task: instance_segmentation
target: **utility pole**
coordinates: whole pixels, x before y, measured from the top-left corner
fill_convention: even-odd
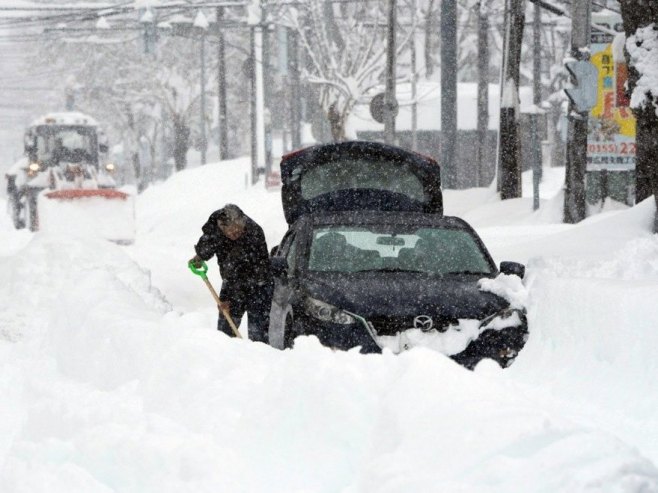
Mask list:
[[[262,78],[263,82],[263,113],[264,159],[265,177],[270,174],[272,166],[272,116],[269,108],[272,100],[272,90],[274,83],[271,59],[272,55],[271,51],[272,43],[269,29],[260,30],[263,36],[262,52],[262,60],[263,74]]]
[[[530,115],[532,147],[533,171],[533,210],[539,210],[539,186],[542,176],[541,142],[538,125],[539,110],[542,99],[541,90],[541,15],[540,6],[535,3],[533,11],[533,102],[535,109]]]
[[[257,160],[259,168],[265,164],[265,150],[264,105],[263,63],[263,30],[262,25],[258,24],[255,28],[254,48],[255,52],[254,64],[256,95],[256,110]],[[258,179],[258,174],[252,178],[255,183]]]
[[[453,188],[457,185],[456,147],[457,133],[457,13],[456,0],[443,0],[441,12],[441,114],[441,163],[443,167],[446,187]]]
[[[264,96],[263,73],[263,32],[262,27],[263,15],[263,11],[260,0],[254,0],[247,5],[248,13],[248,23],[251,27],[251,57],[252,65],[251,69],[252,81],[252,185],[258,181],[260,167],[265,165],[265,139],[264,116]]]
[[[221,24],[224,18],[224,7],[216,7],[216,16],[218,40],[218,127],[219,159],[222,160],[229,158],[228,151],[227,106],[226,70],[225,63],[225,42]]]
[[[155,56],[157,39],[156,12],[149,8],[144,9],[140,9],[139,23],[142,24],[144,30],[143,35],[143,48],[144,54]]]
[[[206,77],[205,72],[205,33],[202,32],[200,42],[201,72],[201,93],[200,97],[201,111],[200,117],[201,139],[201,164],[207,164],[207,146],[206,123],[206,94],[205,81]]]
[[[522,43],[525,18],[525,0],[506,0],[506,13],[501,90],[500,121],[499,126],[498,185],[502,200],[520,197],[522,192],[521,187],[521,159],[519,129],[519,99],[520,65]]]
[[[75,91],[76,81],[75,76],[71,75],[67,79],[65,89],[65,107],[66,111],[74,111],[75,105]]]
[[[542,102],[541,90],[541,9],[540,5],[534,4],[533,9],[533,104],[538,105]]]
[[[570,98],[568,121],[565,195],[564,208],[564,222],[574,224],[586,218],[585,177],[589,110],[583,111],[583,107],[579,108],[575,101]],[[572,13],[571,56],[577,63],[589,60],[589,45],[591,33],[591,0],[572,0]],[[573,81],[578,85],[578,80]]]
[[[257,125],[257,119],[256,115],[257,111],[256,85],[255,66],[255,29],[252,25],[250,29],[250,48],[249,67],[250,99],[250,128],[251,126],[250,139],[251,146],[250,153],[251,163],[252,185],[258,177],[258,156]]]
[[[489,103],[489,44],[488,39],[489,19],[488,4],[489,0],[479,0],[478,7],[478,58],[477,62],[478,78],[477,98],[478,110],[477,124],[476,163],[476,186],[484,186],[484,170],[487,159],[486,153],[487,145],[487,137],[489,125],[489,113],[488,109]]]
[[[388,0],[388,19],[387,42],[386,77],[385,96],[384,126],[385,143],[390,144],[395,144],[395,118],[397,114],[398,108],[396,97],[396,83],[395,85],[396,69],[396,0]]]
[[[201,10],[199,11],[194,22],[194,27],[199,31],[200,45],[200,107],[200,126],[201,136],[200,140],[201,164],[204,165],[207,163],[207,146],[206,119],[206,65],[205,54],[206,34],[209,24],[207,19]]]
[[[292,29],[287,29],[288,45],[288,61],[289,65],[288,72],[290,80],[290,117],[291,139],[291,145],[292,149],[298,149],[301,145],[301,93],[300,80],[298,34]]]
[[[412,0],[411,4],[412,14],[412,22],[413,30],[411,38],[411,69],[411,82],[412,112],[411,130],[412,132],[412,142],[411,147],[413,151],[417,151],[418,146],[417,139],[417,67],[416,44],[416,35],[415,31],[416,23],[416,11],[417,7],[416,0]]]

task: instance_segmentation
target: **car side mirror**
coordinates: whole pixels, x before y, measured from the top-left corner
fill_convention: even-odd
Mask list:
[[[274,276],[280,277],[287,274],[288,268],[288,263],[286,258],[281,256],[273,256],[270,260],[271,266]]]
[[[504,261],[500,263],[500,272],[504,274],[511,275],[516,275],[522,279],[524,278],[525,272],[525,265],[515,262],[508,261]]]

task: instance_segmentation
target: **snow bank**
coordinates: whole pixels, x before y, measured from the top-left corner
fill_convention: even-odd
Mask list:
[[[619,492],[658,491],[655,381],[656,311],[655,245],[642,228],[652,212],[646,204],[561,230],[534,224],[543,240],[531,246],[507,238],[510,227],[490,227],[487,233],[507,259],[515,260],[514,251],[531,254],[527,277],[530,340],[511,368],[504,371],[485,363],[470,372],[428,349],[416,348],[397,356],[333,352],[313,338],[298,338],[294,350],[279,351],[262,344],[229,338],[213,329],[217,315],[205,287],[187,271],[186,263],[208,213],[227,202],[235,202],[264,226],[271,247],[285,230],[278,193],[242,188],[246,159],[188,170],[140,195],[137,205],[138,231],[135,245],[123,248],[102,240],[20,232],[0,226],[0,314],[16,338],[0,338],[0,491],[16,493],[61,492],[339,492]],[[576,254],[595,250],[599,257]]]
[[[234,203],[241,207],[247,214],[263,226],[269,248],[276,246],[288,229],[284,219],[279,191],[267,191],[261,183],[251,188],[250,161],[246,158],[234,160],[205,165],[178,173],[165,182],[150,187],[140,195],[136,208],[137,221],[139,225],[134,247],[129,250],[139,263],[150,270],[156,285],[170,286],[167,297],[175,308],[187,311],[205,308],[213,312],[214,306],[206,287],[189,273],[187,262],[195,253],[193,248],[201,234],[201,228],[211,213],[228,203]],[[214,260],[209,267],[209,279],[217,287],[222,283]]]
[[[0,237],[3,241],[0,241],[0,257],[11,255],[25,246],[32,239],[32,234],[26,230],[15,230],[8,212],[8,206],[5,198],[0,198]]]
[[[604,262],[617,252],[626,247],[629,241],[650,239],[654,236],[651,234],[655,209],[655,203],[652,197],[631,208],[619,211],[613,211],[591,216],[576,226],[560,225],[548,233],[555,233],[548,236],[540,234],[540,238],[527,241],[516,241],[514,246],[507,249],[507,255],[524,262],[537,257],[559,257],[564,260],[571,259],[576,262],[588,259],[598,262]]]
[[[658,420],[654,411],[658,406],[655,383],[658,378],[658,366],[654,353],[658,343],[656,324],[658,317],[658,236],[649,234],[655,208],[651,199],[627,210],[593,217],[567,231],[546,237],[542,242],[531,243],[535,251],[528,264],[526,283],[530,291],[528,320],[532,336],[509,373],[513,378],[545,387],[563,404],[569,402],[570,413],[637,445],[654,460],[658,457]]]
[[[609,435],[577,424],[528,397],[528,390],[490,368],[472,373],[429,350],[415,349],[401,356],[332,352],[313,338],[299,338],[294,351],[279,351],[258,343],[231,339],[212,329],[212,321],[198,314],[181,315],[171,311],[149,281],[149,275],[112,243],[37,234],[29,245],[12,259],[3,259],[2,270],[11,276],[1,292],[29,320],[21,342],[0,342],[0,415],[1,491],[170,492],[226,491],[277,492],[437,491],[584,491],[605,484],[607,492],[658,488],[658,470],[633,449]]]

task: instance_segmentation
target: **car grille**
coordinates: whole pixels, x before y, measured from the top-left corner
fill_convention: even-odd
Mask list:
[[[374,329],[378,335],[383,336],[393,335],[406,330],[415,328],[414,322],[417,316],[400,316],[378,317],[373,317],[368,319]],[[459,320],[446,318],[438,316],[432,316],[432,328],[444,333],[447,329],[449,325],[457,325]]]

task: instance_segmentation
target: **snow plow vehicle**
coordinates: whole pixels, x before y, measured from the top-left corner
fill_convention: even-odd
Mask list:
[[[116,166],[108,160],[108,142],[98,123],[90,116],[77,112],[49,113],[39,118],[27,128],[24,137],[25,156],[14,164],[6,174],[7,184],[8,207],[15,229],[27,228],[31,231],[43,230],[69,233],[73,232],[86,233],[91,231],[109,240],[122,244],[130,244],[134,239],[134,203],[132,195],[117,189]]]

